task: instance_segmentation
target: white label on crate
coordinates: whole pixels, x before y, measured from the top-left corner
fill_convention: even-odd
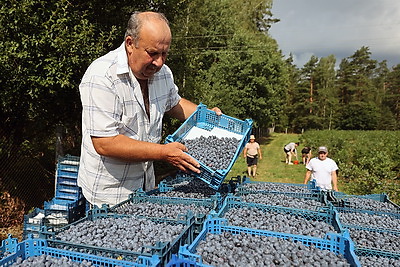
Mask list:
[[[215,136],[219,138],[225,137],[236,138],[236,139],[241,140],[243,136],[244,135],[237,134],[226,130],[221,128],[215,127],[210,131],[193,126],[189,131],[184,139],[193,139],[198,138],[202,136],[204,137]]]

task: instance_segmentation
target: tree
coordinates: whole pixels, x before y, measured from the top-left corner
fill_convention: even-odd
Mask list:
[[[379,106],[376,102],[376,91],[372,79],[377,65],[377,61],[370,58],[371,53],[368,47],[362,47],[351,56],[342,60],[338,73],[338,79],[339,101],[341,112],[337,114],[337,120],[342,129],[376,129],[377,125],[377,118],[379,118]],[[362,108],[364,110],[358,110],[358,108]],[[367,110],[372,113],[367,114]],[[354,126],[350,124],[354,122]]]
[[[192,1],[187,7],[186,16],[179,21],[180,30],[175,28],[179,33],[175,45],[171,48],[170,61],[175,68],[176,79],[183,95],[196,102],[202,102],[209,106],[219,106],[226,114],[243,119],[251,117],[257,126],[266,126],[277,120],[282,109],[282,104],[285,97],[284,89],[287,78],[287,71],[276,43],[267,33],[268,25],[276,20],[270,18],[271,1],[262,1],[254,0],[245,2],[239,1]]]
[[[382,106],[390,110],[393,119],[385,124],[389,129],[400,129],[400,63],[399,65],[394,66],[392,70],[387,75],[387,80],[384,84],[384,88],[385,94],[382,102]]]
[[[335,84],[336,78],[336,74],[335,67],[336,59],[334,55],[331,55],[327,57],[321,58],[315,70],[314,80],[315,86],[315,108],[317,114],[322,120],[321,124],[324,129],[332,129],[333,125],[333,117],[337,109],[337,104],[338,104],[336,91]]]
[[[48,136],[54,136],[55,125],[61,123],[74,129],[74,125],[80,125],[80,103],[78,89],[78,83],[91,59],[101,54],[111,43],[111,37],[114,32],[112,28],[109,32],[98,33],[94,26],[88,20],[84,11],[75,10],[67,0],[53,2],[29,0],[14,2],[3,1],[0,10],[0,23],[1,29],[0,46],[2,50],[0,57],[2,64],[0,68],[0,82],[2,89],[0,93],[2,125],[10,129],[10,135],[16,143],[21,143],[27,139],[37,139],[38,143],[49,140]],[[93,45],[92,40],[96,40],[100,45]]]

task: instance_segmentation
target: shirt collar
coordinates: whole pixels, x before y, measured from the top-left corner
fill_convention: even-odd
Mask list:
[[[117,50],[117,71],[116,69],[117,74],[122,74],[129,73],[129,70],[128,59],[125,46],[125,42],[123,42],[119,48]]]

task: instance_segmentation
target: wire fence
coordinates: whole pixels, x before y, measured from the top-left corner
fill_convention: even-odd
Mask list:
[[[42,207],[44,202],[52,198],[54,194],[54,183],[55,171],[54,156],[50,157],[28,149],[22,144],[16,146],[12,140],[4,138],[2,130],[0,130],[2,140],[0,140],[0,192],[2,197],[0,209],[17,199],[24,207],[25,214],[34,207]],[[11,214],[2,214],[3,219]]]

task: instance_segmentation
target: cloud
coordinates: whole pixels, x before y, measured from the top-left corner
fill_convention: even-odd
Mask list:
[[[351,56],[357,50],[363,46],[368,46],[372,53],[371,58],[381,61],[387,59],[389,67],[400,64],[400,0],[351,0],[337,0],[333,1],[323,0],[280,0],[274,2],[272,10],[275,17],[282,20],[272,26],[270,32],[271,36],[278,41],[280,47],[285,55],[292,53],[298,66],[304,65],[312,55],[324,57],[334,53],[339,63],[342,58]]]

